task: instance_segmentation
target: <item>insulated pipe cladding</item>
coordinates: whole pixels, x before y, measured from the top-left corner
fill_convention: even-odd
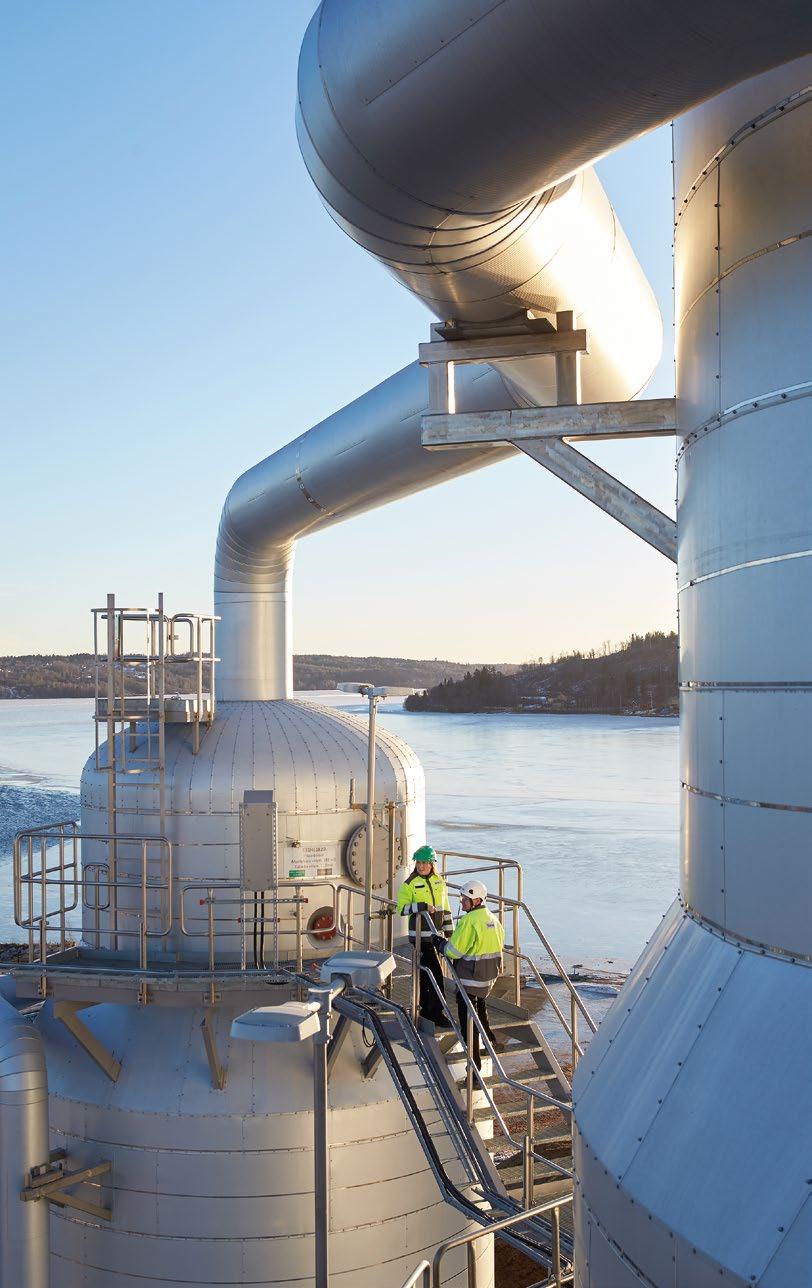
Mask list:
[[[20,1196],[26,1172],[47,1162],[49,1157],[48,1092],[45,1055],[41,1036],[29,1021],[19,1015],[6,999],[0,994],[0,1288],[49,1288],[50,1245],[49,1240],[49,1205],[46,1199],[21,1203]]]
[[[647,384],[661,350],[661,324],[656,302],[596,176],[584,168],[602,154],[737,81],[804,51],[811,17],[806,0],[778,0],[769,6],[695,0],[653,8],[643,0],[620,0],[609,7],[579,0],[560,6],[515,0],[324,0],[308,27],[300,55],[297,129],[304,159],[331,215],[441,318],[494,321],[526,308],[544,314],[571,307],[590,335],[590,352],[583,362],[584,401],[632,398]],[[215,605],[220,616],[218,690],[222,699],[280,698],[291,693],[290,588],[294,544],[302,534],[502,458],[500,449],[429,455],[420,446],[420,416],[428,407],[427,380],[412,365],[244,474],[231,490],[223,512],[215,561]],[[552,359],[499,363],[500,379],[483,373],[460,381],[459,410],[553,402]]]

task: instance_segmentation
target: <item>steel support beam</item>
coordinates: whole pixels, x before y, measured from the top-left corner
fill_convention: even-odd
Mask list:
[[[349,1035],[351,1022],[345,1015],[339,1015],[327,1049],[327,1076],[329,1080],[341,1049]]]
[[[226,1070],[220,1059],[215,1035],[213,1009],[208,1007],[201,1023],[201,1030],[210,1072],[210,1076],[212,1088],[216,1090],[223,1090],[226,1082]]]
[[[26,1174],[24,1187],[20,1192],[20,1199],[25,1202],[36,1202],[44,1199],[61,1207],[69,1207],[102,1220],[110,1221],[113,1217],[110,1209],[81,1198],[69,1192],[74,1186],[94,1181],[101,1176],[109,1174],[112,1168],[112,1162],[107,1160],[71,1173],[63,1170],[63,1158],[54,1160]]]
[[[438,363],[488,363],[507,359],[581,352],[588,352],[587,332],[583,329],[571,329],[559,331],[545,331],[537,333],[462,339],[450,341],[438,340],[419,344],[418,359],[421,365],[430,365]]]
[[[513,443],[520,447],[524,440],[563,439],[574,441],[596,441],[607,439],[673,436],[677,432],[675,398],[657,398],[643,400],[526,408],[502,411],[484,411],[471,413],[423,415],[421,423],[423,447],[432,450]]]
[[[516,446],[578,492],[671,560],[676,563],[676,522],[568,444],[556,439],[516,440]]]
[[[59,1001],[54,1003],[53,1011],[55,1018],[59,1019],[71,1033],[92,1059],[111,1081],[116,1082],[120,1073],[121,1065],[114,1057],[99,1041],[83,1021],[78,1018],[77,1011],[86,1009],[95,1004],[82,1001]]]

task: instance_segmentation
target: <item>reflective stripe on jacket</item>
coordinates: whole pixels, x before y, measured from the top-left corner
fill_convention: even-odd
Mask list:
[[[455,968],[460,983],[466,992],[484,994],[488,993],[501,972],[504,941],[504,930],[496,916],[486,907],[481,905],[476,907],[461,917],[450,941],[445,947],[445,955]]]
[[[397,899],[397,911],[399,915],[409,914],[409,938],[415,940],[415,925],[417,913],[433,905],[438,910],[428,918],[423,917],[421,924],[421,936],[429,937],[432,932],[429,919],[436,931],[450,936],[453,929],[447,887],[442,877],[434,872],[425,878],[415,873],[400,886]]]

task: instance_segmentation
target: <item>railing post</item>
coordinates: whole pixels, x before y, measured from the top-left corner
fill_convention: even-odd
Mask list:
[[[298,974],[302,974],[303,964],[302,923],[301,887],[296,885],[294,892],[296,898],[295,909],[296,943],[296,970]],[[278,917],[278,905],[275,905],[274,914]]]
[[[533,1161],[531,1137],[527,1134],[523,1138],[522,1158],[523,1170],[523,1204],[525,1208],[530,1208],[533,1204]]]
[[[213,888],[207,888],[208,915],[208,941],[209,971],[213,974],[215,967],[214,915],[214,905]]]
[[[365,950],[371,950],[371,897],[374,848],[374,806],[376,755],[376,718],[378,697],[370,690],[368,694],[369,708],[366,826],[365,843],[364,906],[364,934],[363,941]]]
[[[578,1012],[576,1002],[576,998],[573,985],[573,991],[570,995],[571,1019],[572,1064],[572,1070],[575,1071],[578,1059]]]
[[[387,806],[388,816],[388,856],[387,897],[391,906],[394,899],[394,884],[396,857],[396,837],[395,833],[396,815],[396,806],[394,801],[389,801]],[[394,930],[393,911],[390,905],[387,910],[386,921],[386,936],[383,945],[385,951],[392,953]],[[405,836],[402,848],[405,860]]]
[[[64,827],[59,828],[59,871],[60,889],[59,910],[60,934],[60,953],[65,951],[65,887],[65,838]]]
[[[416,1027],[419,1017],[419,1008],[420,970],[421,948],[422,915],[418,911],[415,915],[415,938],[412,962],[411,995],[412,1019]]]
[[[34,954],[34,929],[33,910],[34,904],[33,881],[33,835],[29,833],[27,837],[27,856],[28,860],[27,869],[28,940],[29,958],[29,963],[33,963],[35,959]]]
[[[553,1260],[552,1271],[556,1288],[561,1288],[562,1282],[561,1250],[560,1243],[560,1207],[554,1207],[551,1211],[552,1235],[552,1256]]]
[[[473,1091],[474,1079],[473,1072],[474,1068],[473,1051],[473,1041],[474,1027],[473,1014],[470,1003],[468,998],[466,1039],[467,1053],[466,1076],[466,1110],[468,1122],[473,1124]]]
[[[514,1001],[517,1006],[521,1006],[521,971],[519,933],[519,909],[518,904],[513,904],[513,927],[512,931],[513,937],[514,959]]]
[[[47,961],[47,839],[43,836],[40,840],[40,855],[41,871],[40,875],[41,887],[40,943],[40,959],[43,964]]]
[[[148,902],[147,869],[147,856],[148,842],[143,840],[141,848],[141,914],[140,939],[140,969],[145,970],[147,966],[147,934]]]

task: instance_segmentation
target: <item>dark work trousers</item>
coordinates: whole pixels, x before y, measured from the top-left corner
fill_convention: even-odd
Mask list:
[[[432,940],[428,935],[421,935],[421,966],[419,982],[419,996],[420,1012],[423,1017],[436,1024],[445,1019],[441,1003],[426,973],[428,970],[436,981],[440,994],[444,997],[444,979],[438,953]]]
[[[487,996],[483,993],[470,992],[468,996],[473,1005],[485,1032],[492,1044],[497,1040],[490,1026],[487,1011]],[[462,989],[458,989],[458,994],[457,998],[460,1029],[464,1043],[467,1039],[468,1011]],[[472,1038],[472,1054],[474,1063],[477,1069],[481,1069],[480,1036],[477,1026],[472,1020],[473,1033]]]

